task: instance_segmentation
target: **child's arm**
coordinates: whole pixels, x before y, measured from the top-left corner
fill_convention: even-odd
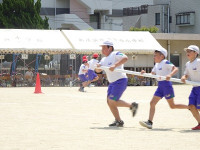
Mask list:
[[[103,71],[103,70],[98,68],[99,67],[101,67],[101,64],[97,63],[97,68],[96,67],[95,70],[98,74],[99,73]]]
[[[178,72],[178,68],[174,66],[173,66],[172,71],[168,76],[167,74],[166,79],[168,82],[173,75],[174,75]]]

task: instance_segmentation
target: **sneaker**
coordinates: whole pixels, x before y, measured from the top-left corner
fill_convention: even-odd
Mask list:
[[[80,87],[79,90],[81,92],[85,92],[84,89],[84,87]]]
[[[148,120],[149,121],[141,121],[139,122],[141,126],[145,127],[149,129],[152,129],[152,125],[153,123]]]
[[[200,130],[200,124],[198,125],[197,126],[192,128],[192,130]]]
[[[133,105],[130,107],[131,113],[132,111],[132,116],[134,117],[136,115],[138,107],[138,103],[134,102],[130,105]]]
[[[109,124],[110,127],[114,126],[119,127],[123,127],[124,123],[121,119],[120,121],[115,120],[112,124]]]

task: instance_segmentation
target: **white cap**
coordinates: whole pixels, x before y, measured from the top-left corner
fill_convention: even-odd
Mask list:
[[[198,55],[199,53],[199,47],[195,45],[191,45],[187,48],[184,48],[185,52],[187,50],[191,50],[197,52]]]
[[[113,46],[113,43],[109,41],[104,41],[100,46],[106,45],[109,46]]]
[[[158,51],[162,53],[165,57],[166,59],[167,55],[167,50],[162,47],[157,49],[154,51]]]

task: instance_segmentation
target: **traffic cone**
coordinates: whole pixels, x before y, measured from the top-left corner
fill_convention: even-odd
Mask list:
[[[33,92],[37,94],[42,93],[41,91],[41,87],[40,80],[39,73],[37,73],[36,82],[35,88],[35,92]]]

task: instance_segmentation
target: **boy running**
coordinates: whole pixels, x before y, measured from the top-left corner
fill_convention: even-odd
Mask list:
[[[92,82],[94,82],[98,80],[99,78],[95,72],[94,69],[95,71],[96,66],[99,61],[98,60],[99,55],[96,53],[93,54],[93,59],[92,59],[87,63],[89,63],[88,76],[89,84]]]
[[[162,81],[160,79],[156,79],[158,80],[158,87],[150,103],[150,108],[149,117],[148,121],[140,121],[139,124],[149,129],[152,129],[153,122],[153,118],[155,113],[155,106],[164,96],[167,101],[171,109],[186,109],[189,107],[186,105],[178,104],[174,104],[174,92],[171,81],[169,81],[171,77],[177,73],[178,69],[177,67],[176,67],[166,59],[167,55],[167,50],[163,49],[165,48],[161,48],[156,50],[155,49],[154,56],[155,65],[151,73],[154,75],[166,76],[166,80]],[[143,73],[146,71],[142,70],[141,73]]]
[[[116,120],[112,123],[108,125],[110,126],[123,127],[124,123],[121,119],[119,114],[118,107],[127,107],[131,109],[133,117],[136,113],[137,112],[138,104],[134,102],[134,103],[131,104],[124,101],[120,99],[127,86],[127,77],[125,73],[115,72],[114,70],[115,68],[122,69],[124,68],[124,63],[128,60],[127,56],[120,52],[114,51],[113,43],[109,41],[105,41],[101,46],[102,46],[102,54],[106,55],[105,56],[105,57],[101,59],[100,64],[97,64],[97,67],[104,66],[106,66],[110,68],[107,70],[105,70],[109,83],[108,89],[107,92],[107,103],[115,119]],[[101,69],[97,69],[98,72],[102,71]]]
[[[80,92],[84,92],[84,86],[85,88],[88,84],[88,79],[87,79],[85,74],[87,73],[88,69],[88,60],[87,59],[83,59],[82,64],[80,67],[78,75],[81,82],[81,85],[79,89]]]
[[[186,51],[186,55],[189,61],[186,64],[186,66],[184,74],[181,79],[183,83],[186,79],[190,78],[191,82],[192,81],[200,82],[200,59],[197,58],[199,54],[199,47],[198,47],[195,45],[190,45],[189,47],[184,49]],[[200,111],[200,86],[194,86],[192,89],[192,90],[189,97],[189,109],[198,123],[199,124],[191,129],[193,130],[200,130],[200,115],[198,111]]]

